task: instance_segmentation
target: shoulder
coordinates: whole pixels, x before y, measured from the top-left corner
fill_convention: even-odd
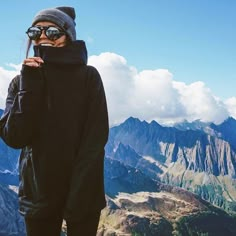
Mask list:
[[[88,65],[86,66],[87,70],[87,74],[89,79],[94,80],[98,82],[101,81],[101,77],[99,72],[94,66]]]
[[[90,73],[99,74],[98,70],[93,66],[91,65],[86,65],[88,73],[89,72]]]

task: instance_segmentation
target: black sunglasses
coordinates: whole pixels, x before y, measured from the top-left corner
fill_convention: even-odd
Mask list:
[[[48,39],[52,40],[56,40],[60,38],[61,36],[66,35],[66,32],[65,32],[58,28],[54,26],[30,26],[26,32],[26,33],[31,40],[38,40],[41,36],[42,32],[44,31],[45,34]]]

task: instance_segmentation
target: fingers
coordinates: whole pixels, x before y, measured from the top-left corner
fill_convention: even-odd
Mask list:
[[[23,62],[23,64],[28,66],[35,67],[40,67],[42,63],[43,63],[45,62],[41,59],[43,58],[37,57],[29,57],[31,58],[26,58]]]

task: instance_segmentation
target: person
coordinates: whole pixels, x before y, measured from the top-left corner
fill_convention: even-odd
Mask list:
[[[97,69],[87,64],[87,52],[84,40],[76,40],[75,19],[76,15],[74,7],[64,6],[40,10],[35,16],[31,25],[26,32],[29,38],[29,44],[27,48],[27,57],[23,62],[21,71],[11,82],[9,86],[5,109],[0,121],[0,135],[6,144],[21,151],[19,159],[19,212],[24,216],[27,235],[32,236],[45,235],[50,236],[60,236],[63,218],[67,223],[67,236],[85,236],[96,235],[101,211],[106,205],[104,190],[103,170],[104,166],[104,150],[108,137],[109,130],[107,104],[102,80]],[[30,52],[35,55],[29,56]]]

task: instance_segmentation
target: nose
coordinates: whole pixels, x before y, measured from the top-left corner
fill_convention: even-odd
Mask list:
[[[40,36],[40,40],[42,37],[43,39],[48,37],[46,35],[45,32],[45,31],[46,30],[42,29],[42,32]]]

